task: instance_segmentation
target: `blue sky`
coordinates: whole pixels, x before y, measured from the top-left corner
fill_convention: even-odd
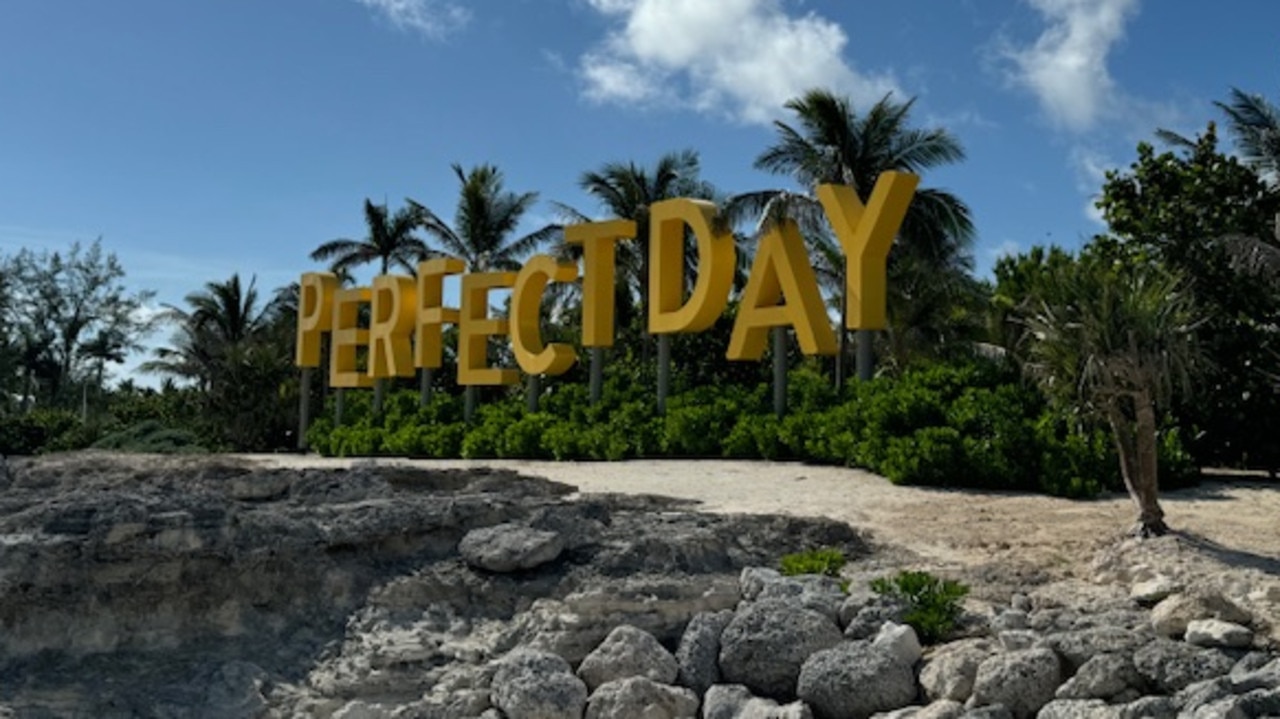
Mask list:
[[[1161,126],[1190,133],[1217,116],[1211,104],[1234,86],[1280,99],[1274,70],[1280,2],[1233,0],[1210,12],[1191,0],[672,0],[102,0],[5,0],[0,5],[0,253],[25,247],[59,249],[98,237],[121,258],[132,284],[157,291],[157,300],[176,304],[188,292],[238,271],[270,289],[316,267],[306,257],[318,243],[340,236],[363,237],[362,201],[367,197],[400,206],[408,196],[451,218],[458,187],[449,164],[495,163],[504,170],[509,188],[594,211],[575,183],[581,172],[616,159],[651,164],[663,151],[698,149],[706,178],[728,192],[780,186],[784,180],[752,170],[752,161],[774,138],[771,119],[786,119],[781,103],[812,86],[830,86],[865,107],[888,91],[917,99],[914,117],[920,125],[943,124],[962,140],[969,160],[925,177],[924,184],[949,188],[971,204],[980,236],[973,256],[982,275],[999,254],[1050,241],[1071,247],[1102,228],[1089,208],[1105,169],[1131,162],[1136,144]],[[552,218],[544,202],[530,222]]]

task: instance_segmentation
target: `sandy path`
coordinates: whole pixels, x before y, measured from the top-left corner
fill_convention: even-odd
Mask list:
[[[788,514],[832,517],[870,531],[879,541],[901,545],[941,565],[1030,564],[1057,576],[1081,576],[1097,549],[1116,540],[1129,526],[1134,516],[1128,497],[1115,495],[1094,501],[1073,501],[1037,495],[927,489],[896,486],[876,475],[861,470],[790,463],[646,460],[611,463],[592,463],[498,460],[481,462],[383,459],[376,462],[440,468],[487,466],[512,469],[577,486],[581,492],[649,493],[699,501],[705,511]],[[1171,526],[1220,548],[1228,561],[1269,565],[1280,561],[1280,486],[1248,479],[1225,482],[1206,482],[1197,488],[1164,494],[1162,500]],[[353,460],[290,455],[250,455],[253,460],[271,466],[342,467]]]

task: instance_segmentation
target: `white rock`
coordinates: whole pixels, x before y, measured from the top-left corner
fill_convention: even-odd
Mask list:
[[[1241,625],[1216,619],[1205,619],[1188,622],[1185,639],[1188,643],[1205,647],[1244,647],[1251,644],[1253,637],[1253,631]]]
[[[874,646],[885,650],[897,657],[908,666],[913,666],[922,657],[922,648],[915,631],[912,627],[891,622],[885,622],[872,642]]]
[[[1149,580],[1135,583],[1130,591],[1130,598],[1139,604],[1146,606],[1154,605],[1169,596],[1182,590],[1181,584],[1170,578],[1162,575]]]

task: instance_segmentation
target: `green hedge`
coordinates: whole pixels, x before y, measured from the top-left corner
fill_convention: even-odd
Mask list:
[[[367,393],[347,393],[345,425],[337,428],[327,419],[316,420],[307,434],[312,449],[325,455],[613,460],[643,457],[722,457],[794,460],[868,468],[902,484],[1045,492],[1061,496],[1090,497],[1104,490],[1123,489],[1109,433],[1047,405],[1039,393],[996,365],[940,366],[906,372],[902,376],[852,384],[838,397],[825,377],[806,369],[789,374],[789,414],[781,421],[771,413],[769,385],[701,387],[669,398],[665,417],[655,415],[653,398],[621,382],[608,381],[601,403],[592,407],[581,384],[560,384],[543,397],[542,412],[526,413],[522,395],[482,403],[472,424],[463,423],[460,398],[438,394],[428,407],[419,407],[415,391],[390,394],[381,417],[370,417]],[[1168,489],[1194,481],[1197,473],[1176,431],[1161,435],[1161,486]]]

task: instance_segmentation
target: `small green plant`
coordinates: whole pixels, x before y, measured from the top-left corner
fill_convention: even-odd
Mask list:
[[[907,570],[894,576],[875,579],[871,583],[872,590],[879,594],[897,598],[905,602],[907,609],[902,619],[914,629],[922,642],[932,644],[944,639],[953,630],[961,612],[960,602],[969,593],[969,588],[960,582],[939,578],[927,572]]]
[[[833,548],[821,548],[782,556],[780,564],[781,573],[786,576],[792,576],[806,574],[816,574],[831,577],[838,577],[840,571],[846,563],[845,555],[841,550]]]

